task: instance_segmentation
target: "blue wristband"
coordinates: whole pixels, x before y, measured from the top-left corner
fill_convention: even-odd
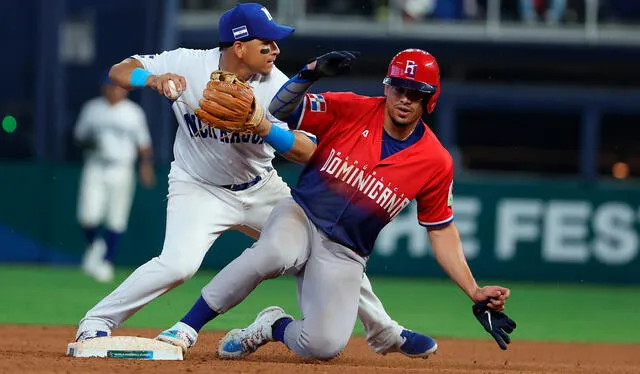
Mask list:
[[[279,153],[283,155],[289,152],[293,147],[295,140],[294,133],[288,130],[283,129],[279,127],[274,124],[272,124],[271,130],[267,136],[262,139],[269,144]]]
[[[137,67],[131,73],[129,82],[132,87],[145,87],[148,77],[152,75],[152,73],[147,70]]]

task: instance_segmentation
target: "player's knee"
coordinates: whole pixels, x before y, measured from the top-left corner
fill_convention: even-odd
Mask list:
[[[186,281],[192,278],[195,274],[199,268],[199,264],[195,264],[186,262],[180,262],[173,265],[172,270],[176,279],[182,282]]]
[[[295,251],[290,251],[288,246],[282,245],[280,246],[266,245],[262,242],[261,244],[250,249],[255,263],[259,265],[258,270],[263,275],[268,277],[280,275],[288,269],[295,265],[297,257]]]
[[[193,261],[189,261],[185,259],[166,259],[161,256],[157,258],[162,264],[166,271],[166,277],[171,279],[174,282],[179,284],[184,282],[192,278],[199,268],[200,264]]]
[[[284,270],[285,266],[283,263],[283,258],[276,253],[260,253],[256,258],[257,261],[254,264],[254,268],[256,273],[265,279],[270,278],[276,277],[282,274]]]
[[[347,339],[325,336],[317,337],[310,340],[305,348],[310,358],[321,360],[330,360],[340,355],[346,346],[349,339]]]

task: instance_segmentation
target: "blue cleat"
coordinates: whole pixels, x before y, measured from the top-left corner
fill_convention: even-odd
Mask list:
[[[414,358],[428,358],[433,353],[435,353],[438,347],[437,342],[431,337],[405,329],[401,332],[401,337],[405,338],[403,344],[399,347],[398,351],[406,356]]]

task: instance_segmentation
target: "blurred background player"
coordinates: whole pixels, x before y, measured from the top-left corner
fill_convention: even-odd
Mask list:
[[[151,187],[156,183],[153,166],[151,141],[144,112],[140,106],[127,98],[129,91],[116,85],[105,74],[102,83],[102,95],[85,103],[79,115],[74,132],[74,137],[78,145],[84,150],[85,161],[80,182],[78,205],[78,221],[85,234],[87,246],[82,262],[82,270],[100,282],[111,282],[114,275],[113,264],[118,243],[126,230],[136,184],[135,167],[136,159],[139,159],[139,178],[144,187]]]

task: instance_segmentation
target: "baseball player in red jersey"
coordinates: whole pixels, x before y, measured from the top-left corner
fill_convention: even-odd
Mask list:
[[[383,82],[385,97],[367,97],[349,93],[304,94],[313,82],[348,66],[344,62],[358,57],[350,52],[334,52],[321,56],[284,85],[272,102],[270,112],[297,129],[317,135],[317,149],[309,151],[310,159],[290,197],[283,200],[273,209],[258,241],[219,273],[201,292],[206,303],[197,302],[183,320],[191,321],[197,331],[207,322],[241,302],[261,281],[287,273],[295,275],[298,281],[298,298],[303,318],[296,321],[277,306],[265,308],[248,328],[231,330],[220,342],[217,352],[221,358],[243,358],[269,341],[281,341],[293,352],[304,358],[329,359],[338,355],[346,346],[357,318],[359,293],[365,265],[380,231],[414,198],[418,205],[418,222],[426,228],[436,260],[447,274],[473,301],[473,314],[504,350],[515,325],[502,311],[511,290],[498,286],[478,286],[466,262],[458,232],[454,223],[452,204],[453,165],[451,157],[421,118],[424,112],[432,113],[440,92],[439,70],[435,57],[424,51],[410,48],[394,56]],[[287,131],[263,121],[256,132],[283,155],[297,149],[309,149],[308,145]],[[431,353],[437,349],[436,341],[430,338]]]

